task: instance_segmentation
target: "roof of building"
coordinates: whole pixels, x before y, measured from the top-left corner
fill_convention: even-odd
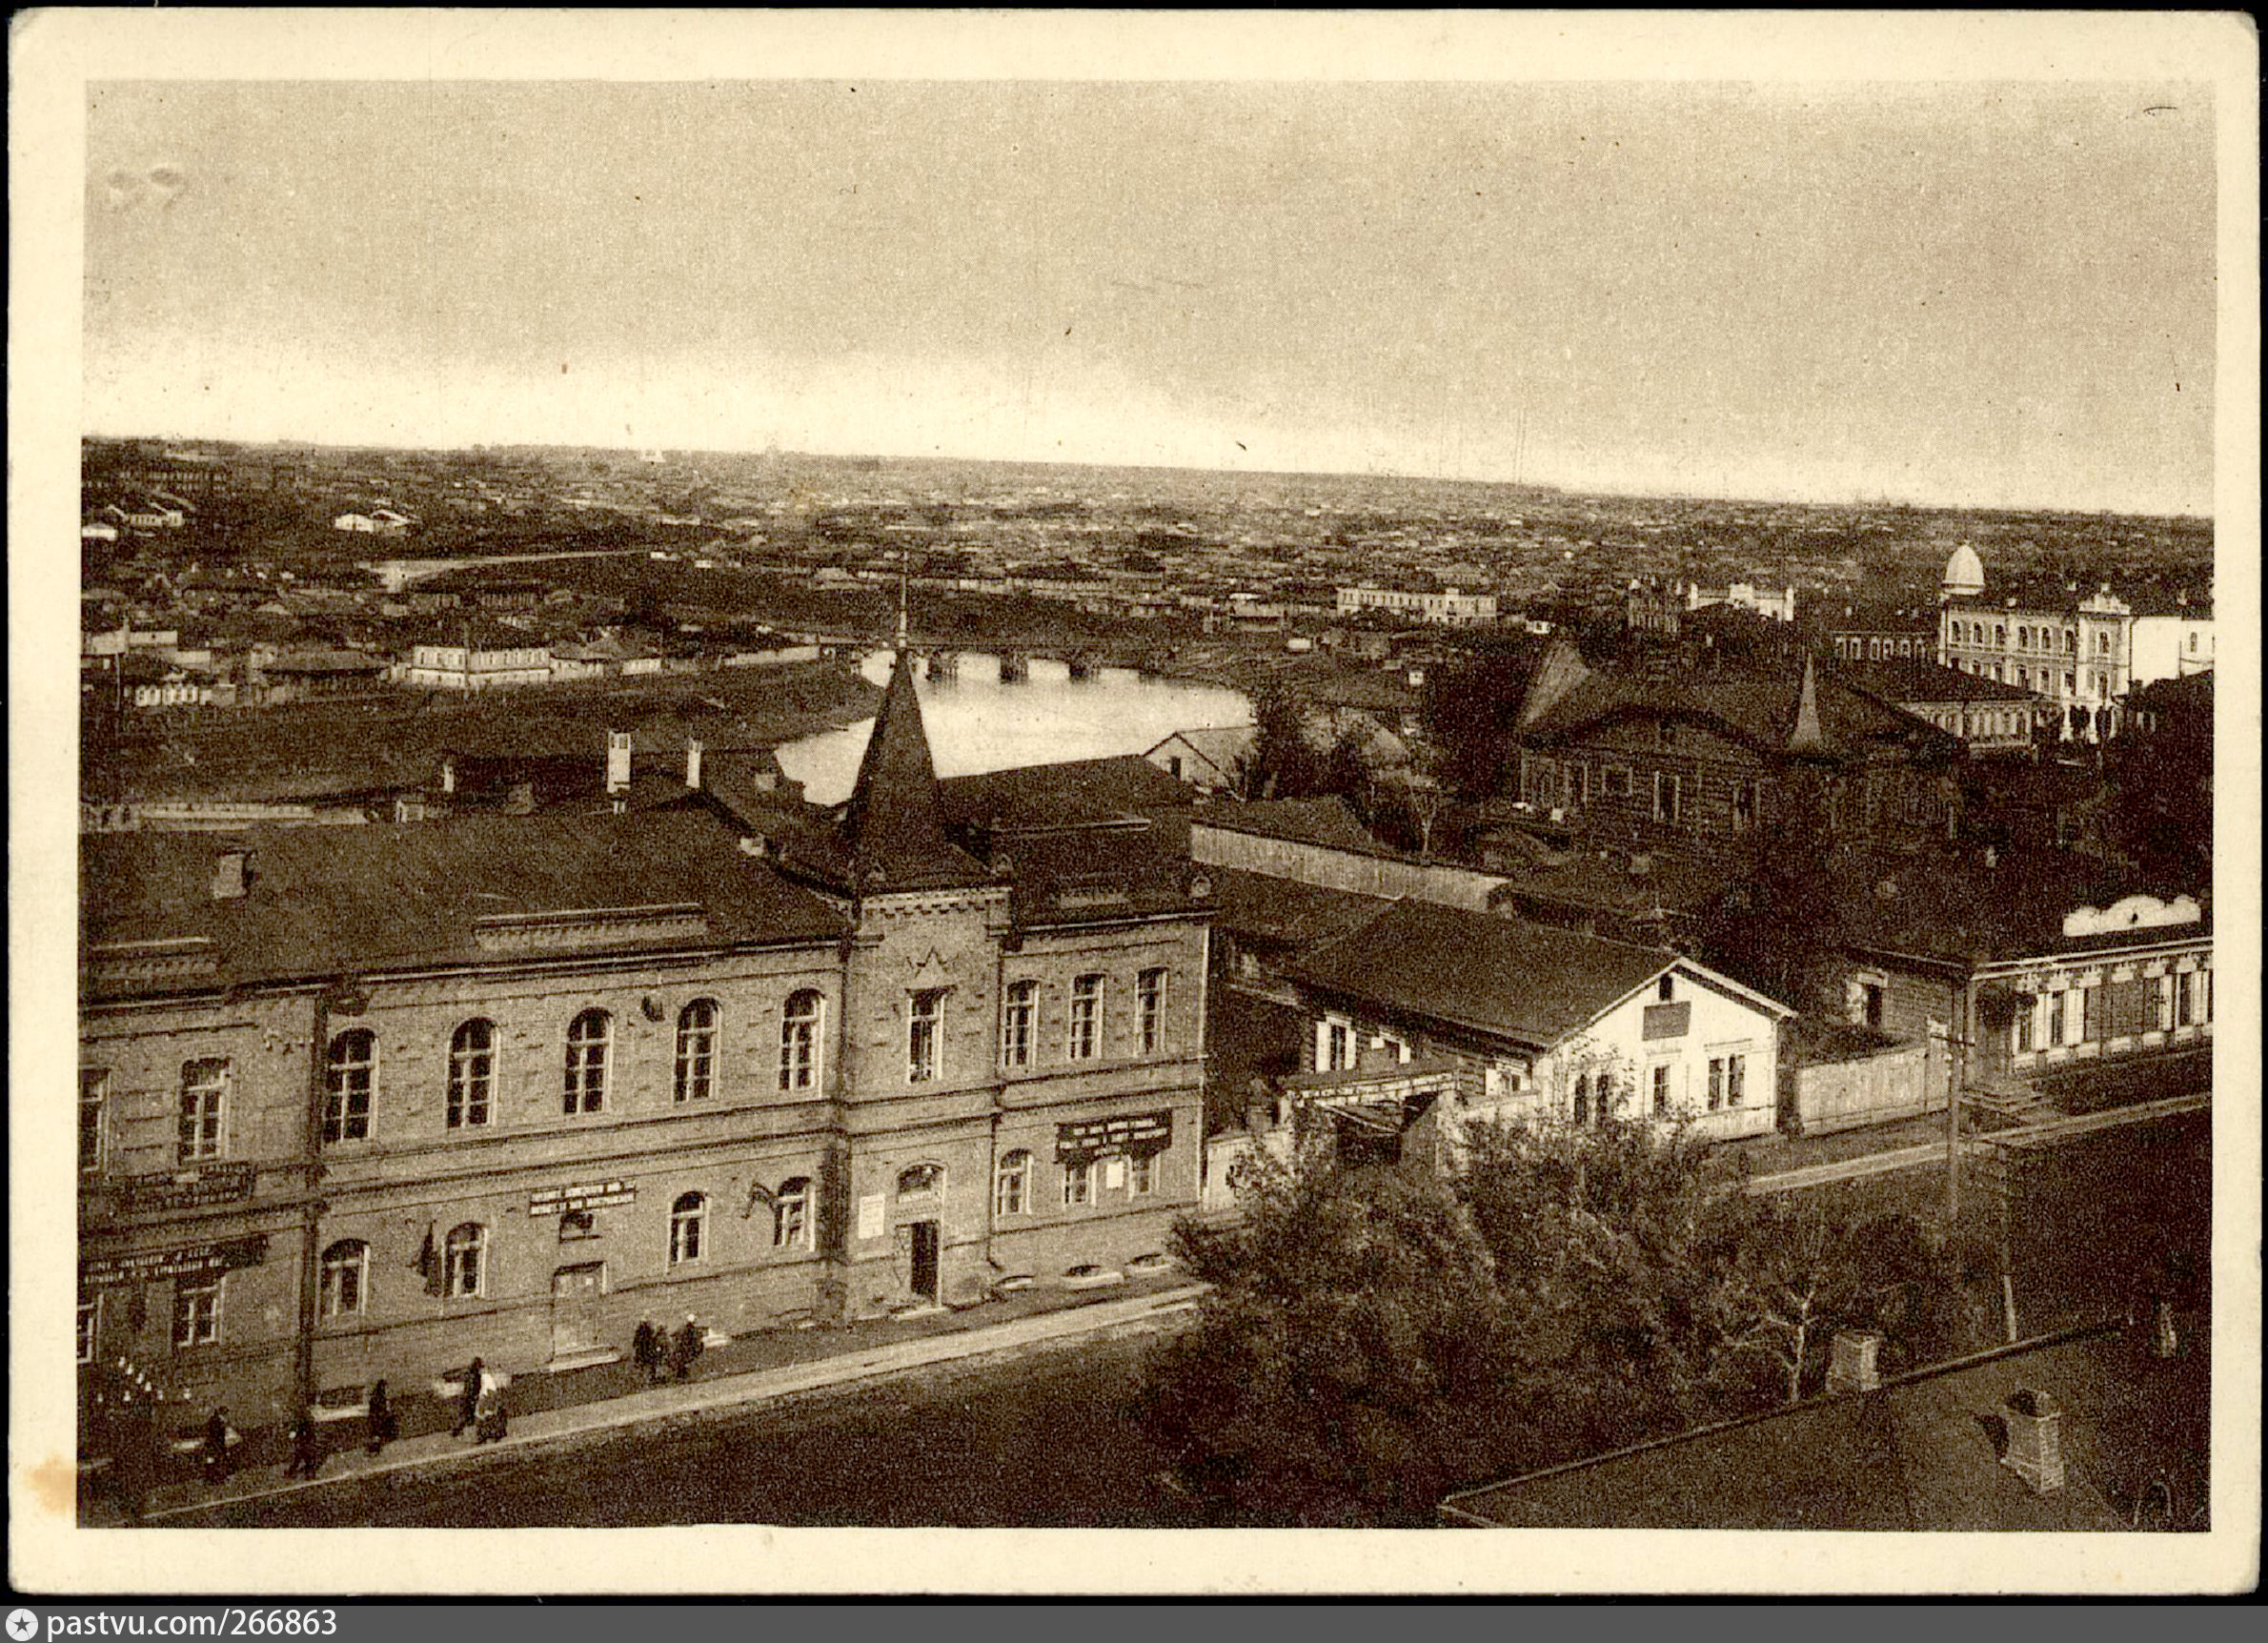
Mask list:
[[[1936,752],[1950,752],[1958,742],[1936,727],[1828,675],[1820,677],[1808,655],[1799,674],[1787,667],[1760,671],[1730,670],[1663,676],[1592,673],[1569,653],[1539,675],[1536,688],[1549,685],[1542,705],[1523,717],[1522,737],[1546,743],[1572,739],[1615,720],[1630,718],[1681,719],[1698,723],[1772,755],[1793,750],[1830,759],[1890,743]]]
[[[1209,899],[1195,893],[1200,883],[1209,887],[1210,871],[1193,864],[1150,828],[1096,832],[1070,832],[1015,838],[994,856],[994,865],[1013,878],[1013,910],[1019,925],[1032,929],[1169,915],[1196,916],[1210,911]]]
[[[1740,874],[1740,863],[1721,858],[1700,859],[1652,852],[1615,852],[1608,855],[1589,850],[1562,855],[1556,852],[1535,864],[1509,870],[1509,882],[1494,893],[1494,899],[1533,898],[1540,902],[1640,919],[1660,913],[1691,914],[1712,904]],[[1643,865],[1633,867],[1632,854],[1638,855]]]
[[[2035,693],[1997,680],[1939,664],[1934,659],[1916,658],[1866,661],[1838,661],[1833,665],[1833,675],[1864,693],[1893,704],[1964,702],[2024,703],[2040,700]]]
[[[1982,589],[1985,585],[1985,575],[1981,559],[1974,547],[1963,541],[1950,555],[1941,578],[1942,585],[1950,594]]]
[[[1873,1392],[1818,1396],[1765,1414],[1704,1428],[1451,1496],[1442,1514],[1454,1523],[1543,1528],[1945,1531],[2115,1530],[2130,1526],[2113,1508],[2202,1436],[2203,1351],[2157,1361],[2135,1330],[2100,1327],[2065,1331],[1887,1380]],[[2011,1398],[2027,1391],[2051,1400],[2058,1412],[2064,1487],[2040,1493],[2007,1463]]]
[[[705,813],[483,818],[391,826],[253,829],[240,835],[146,833],[92,835],[81,840],[82,938],[96,960],[96,995],[273,982],[493,959],[499,948],[476,930],[476,922],[604,910],[698,908],[698,915],[634,939],[641,948],[832,940],[843,927],[832,908],[739,849],[734,833]],[[118,943],[208,942],[212,964],[176,984],[103,981],[101,950]],[[251,850],[249,887],[242,897],[221,901],[213,894],[217,859],[230,847]],[[547,951],[577,951],[577,939],[560,935]],[[619,932],[592,938],[598,946],[622,945]]]
[[[977,826],[1007,829],[1076,826],[1118,818],[1188,809],[1196,799],[1189,786],[1135,754],[1026,766],[945,779],[937,782],[939,812],[948,826]]]
[[[264,665],[263,671],[271,673],[298,674],[375,673],[384,671],[387,664],[380,659],[358,651],[327,649],[289,653],[277,657]]]
[[[1286,968],[1290,978],[1331,993],[1539,1047],[1558,1043],[1673,964],[1701,968],[1674,953],[1490,915],[1403,899],[1364,927],[1320,948]]]
[[[1379,853],[1384,845],[1358,822],[1345,799],[1336,796],[1308,799],[1255,801],[1208,808],[1196,823],[1296,842]]]
[[[1373,922],[1392,904],[1385,898],[1333,889],[1242,869],[1212,867],[1205,869],[1210,881],[1217,926],[1245,941],[1304,952],[1348,935]]]
[[[837,889],[873,891],[931,889],[990,882],[995,875],[949,839],[911,666],[901,651],[874,725],[851,796],[830,831],[803,833],[782,842],[782,861],[791,868]]]
[[[1250,753],[1258,732],[1252,723],[1227,726],[1208,726],[1178,731],[1163,739],[1144,753],[1145,760],[1176,742],[1209,763],[1224,776],[1233,775],[1238,761]]]
[[[2163,713],[2195,712],[2210,721],[2214,707],[2214,674],[2208,669],[2176,678],[2154,680],[2131,692],[2127,700],[2128,708]]]

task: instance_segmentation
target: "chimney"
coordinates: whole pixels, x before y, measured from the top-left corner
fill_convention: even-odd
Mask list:
[[[699,790],[701,786],[703,744],[699,740],[688,737],[686,747],[685,785],[691,790]]]
[[[230,901],[243,899],[247,893],[250,873],[251,852],[243,849],[225,849],[216,858],[212,888],[213,899],[216,901]]]
[[[532,814],[536,808],[534,781],[522,781],[511,784],[504,807],[505,814],[525,815]]]
[[[1866,1330],[1838,1330],[1833,1337],[1827,1389],[1831,1394],[1865,1393],[1878,1389],[1881,1384],[1877,1367],[1877,1356],[1883,1338],[1879,1333]]]
[[[2008,1397],[2001,1411],[2007,1430],[2007,1448],[2000,1460],[2016,1472],[2038,1494],[2054,1493],[2063,1487],[2064,1471],[2060,1447],[2060,1408],[2051,1396],[2030,1389],[2020,1389]]]
[[[631,779],[632,738],[631,734],[608,730],[607,735],[607,748],[605,769],[605,792],[611,795],[626,792]]]

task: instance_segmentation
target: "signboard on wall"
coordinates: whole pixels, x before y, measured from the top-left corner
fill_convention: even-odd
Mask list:
[[[117,1183],[131,1213],[158,1212],[237,1202],[252,1196],[255,1170],[250,1163],[214,1163],[190,1170],[155,1172],[132,1176]]]
[[[1172,1137],[1172,1113],[1170,1109],[1146,1113],[1120,1115],[1057,1125],[1056,1156],[1059,1162],[1077,1162],[1110,1152],[1152,1154],[1168,1149]]]
[[[635,1183],[616,1180],[538,1189],[531,1195],[528,1206],[529,1215],[543,1215],[584,1210],[592,1207],[628,1204],[635,1201],[637,1190]]]
[[[238,1239],[164,1249],[91,1257],[80,1262],[80,1281],[83,1286],[109,1286],[190,1277],[205,1277],[264,1264],[268,1242],[267,1234],[257,1234]]]
[[[861,1239],[873,1239],[882,1237],[885,1227],[885,1197],[880,1193],[860,1198],[858,1215],[858,1237]]]

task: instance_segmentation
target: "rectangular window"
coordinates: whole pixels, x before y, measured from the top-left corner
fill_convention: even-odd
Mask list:
[[[2140,984],[2143,989],[2143,1031],[2162,1031],[2166,1027],[2168,995],[2164,980],[2148,980]]]
[[[219,1340],[223,1278],[216,1276],[203,1282],[180,1281],[175,1288],[172,1341],[176,1349],[214,1344]]]
[[[1742,1104],[1745,1092],[1745,1068],[1746,1057],[1743,1053],[1727,1057],[1726,1104],[1728,1107],[1737,1106]]]
[[[1668,773],[1656,773],[1654,780],[1653,805],[1653,821],[1675,825],[1680,821],[1681,813],[1682,783],[1679,776]]]
[[[367,1030],[356,1029],[342,1034],[333,1042],[328,1059],[323,1141],[328,1145],[369,1138],[375,1055],[375,1035]]]
[[[2196,972],[2182,972],[2176,979],[2176,1025],[2188,1026],[2196,1024],[2197,1013]]]
[[[1066,1163],[1064,1168],[1063,1193],[1063,1203],[1067,1207],[1084,1206],[1093,1203],[1095,1187],[1095,1163],[1091,1159]]]
[[[1604,775],[1605,789],[1608,796],[1626,799],[1632,794],[1632,778],[1630,770],[1624,766],[1607,766]]]
[[[94,1362],[99,1335],[99,1295],[80,1300],[77,1305],[76,1332],[76,1364],[87,1365]]]
[[[1156,1188],[1156,1155],[1150,1152],[1132,1156],[1129,1165],[1129,1187],[1132,1195],[1139,1196],[1152,1194]]]
[[[1734,783],[1731,811],[1732,825],[1735,830],[1745,831],[1755,826],[1757,807],[1757,784],[1751,780]]]
[[[1348,1024],[1335,1021],[1325,1024],[1319,1045],[1318,1071],[1345,1070],[1351,1067],[1353,1059],[1351,1027]]]
[[[1100,1055],[1102,1041],[1102,997],[1104,977],[1096,973],[1080,977],[1074,982],[1070,1009],[1068,1057],[1074,1061],[1095,1059]]]
[[[1141,1049],[1143,1054],[1155,1054],[1164,1047],[1166,972],[1164,968],[1143,969],[1138,978],[1138,996]]]
[[[2059,1046],[2067,1042],[2064,1035],[2066,996],[2060,989],[2048,994],[2045,1043],[2050,1047]]]
[[[2036,1000],[2032,999],[2019,1008],[2015,1016],[2014,1046],[2016,1053],[2028,1053],[2035,1049]]]
[[[907,1076],[910,1083],[932,1082],[938,1077],[940,1034],[945,996],[945,989],[926,989],[913,994],[910,999]]]
[[[107,1069],[84,1069],[80,1071],[78,1117],[78,1169],[83,1174],[98,1174],[103,1166],[105,1150],[105,1117],[110,1077]]]
[[[186,1164],[217,1158],[220,1154],[229,1064],[224,1058],[187,1062],[183,1068],[177,1140],[177,1162]]]
[[[1724,1095],[1726,1064],[1722,1057],[1710,1059],[1707,1102],[1708,1110],[1718,1110],[1723,1104]]]
[[[1670,1105],[1671,1067],[1665,1065],[1651,1067],[1651,1101],[1653,1113],[1658,1116],[1667,1114]]]
[[[1038,986],[1037,982],[1025,980],[1012,984],[1007,992],[1002,1024],[1002,1063],[1010,1068],[1030,1065],[1036,1018]]]

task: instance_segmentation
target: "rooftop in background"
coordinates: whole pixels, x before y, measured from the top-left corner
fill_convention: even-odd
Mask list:
[[[622,915],[682,908],[637,936],[639,945],[708,947],[736,943],[830,940],[842,928],[835,911],[739,849],[737,836],[712,817],[697,812],[468,820],[381,827],[257,829],[239,835],[137,833],[84,837],[80,859],[84,955],[108,946],[110,962],[131,965],[133,945],[190,943],[210,962],[183,975],[187,989],[467,962],[493,954],[498,920],[602,913],[621,928],[641,924]],[[246,891],[229,900],[214,895],[215,865],[230,848],[251,850]],[[117,991],[97,975],[92,992]]]
[[[1208,807],[1198,820],[1199,824],[1296,842],[1378,853],[1386,847],[1358,822],[1345,799],[1337,797],[1260,801]]]
[[[1920,658],[1877,661],[1844,661],[1833,663],[1833,674],[1866,694],[1894,704],[1913,702],[2030,702],[2039,700],[2034,692]]]
[[[1394,903],[1385,899],[1353,892],[1335,890],[1276,876],[1225,867],[1208,866],[1217,925],[1244,942],[1300,953],[1345,937],[1370,923]]]
[[[1286,972],[1290,979],[1327,992],[1537,1046],[1549,1046],[1681,960],[1675,953],[1406,899],[1394,903],[1372,922],[1293,963]]]
[[[939,813],[948,826],[1008,831],[1090,826],[1111,820],[1189,810],[1196,799],[1190,787],[1134,754],[1019,767],[940,780],[937,785]]]
[[[2189,1319],[2182,1350],[2170,1361],[2152,1357],[2144,1330],[2099,1327],[2050,1336],[1890,1379],[1874,1391],[1822,1396],[1747,1419],[1708,1427],[1450,1496],[1442,1516],[1457,1525],[1535,1528],[1945,1531],[2108,1531],[2127,1528],[2152,1479],[2195,1468],[2207,1438],[2207,1328]],[[2065,1485],[2040,1493],[2009,1464],[2011,1398],[2026,1391],[2054,1400]]]

